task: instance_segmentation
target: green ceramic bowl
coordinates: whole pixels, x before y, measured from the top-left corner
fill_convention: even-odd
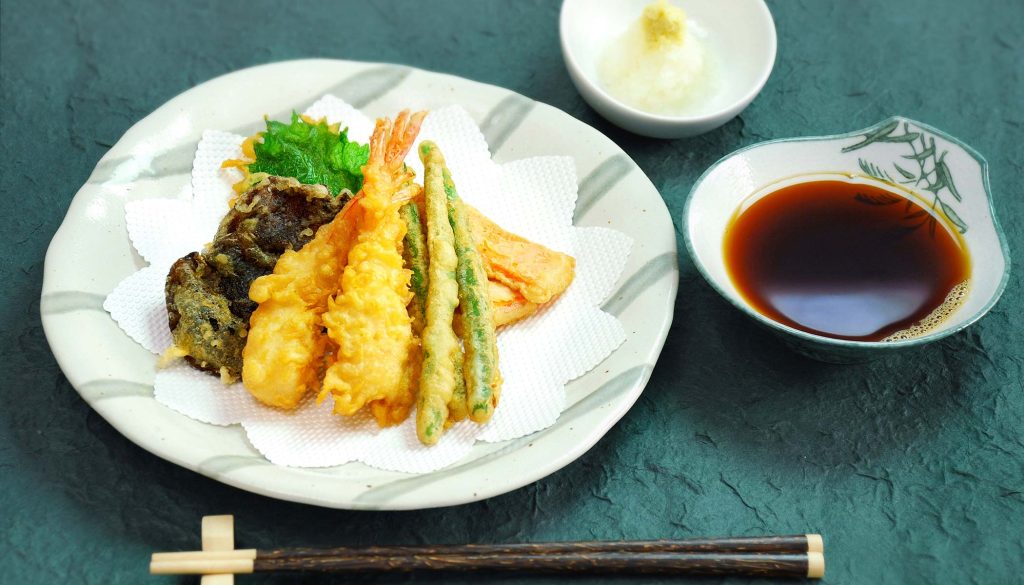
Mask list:
[[[975,150],[959,140],[935,128],[901,117],[893,117],[866,129],[830,136],[772,140],[741,149],[716,162],[698,179],[689,196],[683,215],[685,243],[696,267],[711,286],[736,307],[777,334],[794,350],[818,360],[840,363],[864,361],[938,340],[966,328],[990,310],[1002,294],[1009,276],[1010,262],[1006,240],[993,211],[987,161]],[[939,325],[912,339],[878,342],[848,341],[815,335],[779,323],[755,311],[740,295],[726,271],[723,255],[723,239],[729,221],[739,206],[786,184],[824,178],[870,183],[892,190],[908,191],[925,203],[937,222],[964,238],[971,261],[970,290],[961,305]]]

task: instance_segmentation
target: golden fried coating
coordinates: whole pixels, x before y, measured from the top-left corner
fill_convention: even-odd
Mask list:
[[[576,259],[507,231],[467,203],[463,202],[474,241],[483,259],[489,283],[488,289],[491,299],[495,324],[498,327],[516,322],[532,315],[544,304],[554,299],[564,292],[574,280]],[[426,216],[423,198],[418,196],[415,200],[420,217]],[[456,323],[457,332],[460,326]]]
[[[323,320],[331,340],[338,347],[333,361],[326,370],[320,396],[333,395],[335,413],[351,416],[368,403],[380,426],[398,424],[408,416],[415,400],[415,382],[419,367],[418,343],[413,334],[410,317],[406,307],[412,296],[409,287],[410,271],[404,268],[400,246],[407,227],[399,212],[400,207],[420,191],[413,182],[413,173],[402,163],[417,134],[425,112],[411,115],[404,110],[393,123],[386,119],[378,120],[370,145],[370,158],[363,170],[364,182],[357,207],[353,210],[357,235],[348,255],[348,262],[341,279],[341,293],[329,301]]]
[[[455,251],[458,257],[458,267],[456,271],[463,327],[462,339],[464,347],[463,370],[466,388],[466,402],[469,419],[481,425],[489,421],[499,401],[503,380],[499,366],[496,331],[489,295],[487,290],[488,280],[483,261],[472,233],[466,211],[448,169],[443,167],[444,186],[448,201],[448,213],[454,236]]]
[[[262,403],[282,408],[294,408],[316,388],[321,399],[332,395],[336,414],[353,415],[367,405],[381,427],[404,422],[416,402],[422,359],[420,343],[410,317],[410,271],[403,260],[403,241],[413,206],[407,207],[405,218],[400,210],[409,201],[420,196],[421,188],[413,182],[413,173],[403,163],[426,113],[409,114],[406,110],[394,121],[379,119],[370,144],[370,158],[363,170],[363,190],[329,223],[319,228],[312,240],[299,250],[282,253],[271,274],[255,279],[249,290],[249,298],[260,305],[251,316],[243,357],[242,377],[246,388]],[[471,207],[457,203],[465,209],[460,233],[469,234],[463,243],[479,250],[479,274],[488,277],[483,292],[493,308],[492,322],[497,326],[523,319],[566,290],[574,277],[575,259],[509,233]],[[443,321],[450,330],[452,302],[449,298]],[[444,424],[466,417],[464,403],[458,416],[451,412]],[[464,314],[456,317],[456,329],[464,329]]]
[[[331,197],[326,188],[318,185],[303,185],[291,178],[267,177],[238,197],[221,221],[213,240],[202,252],[193,252],[175,262],[168,273],[165,288],[168,322],[176,349],[171,355],[183,356],[194,367],[212,372],[224,372],[225,379],[238,378],[243,368],[242,350],[246,344],[250,316],[257,306],[248,296],[249,287],[256,278],[270,274],[281,254],[290,249],[299,249],[309,242],[317,229],[331,221],[342,208],[347,198]]]
[[[272,274],[257,278],[250,287],[249,297],[260,305],[250,318],[250,328],[243,354],[242,380],[247,390],[262,403],[282,408],[295,408],[310,389],[318,388],[325,353],[330,343],[322,333],[322,314],[326,311],[329,297],[335,293],[345,265],[355,229],[353,201],[329,223],[319,228],[314,238],[299,251],[286,251],[279,259]]]
[[[557,252],[505,230],[468,204],[464,204],[475,243],[484,262],[484,267],[490,282],[489,290],[494,308],[495,325],[501,326],[524,318],[532,314],[543,304],[548,302],[566,290],[574,278],[575,259],[565,254]]]
[[[493,316],[496,328],[527,318],[538,310],[539,305],[528,301],[519,293],[500,282],[488,279],[488,293],[491,300]]]
[[[452,328],[455,309],[459,304],[459,288],[456,278],[458,259],[455,247],[455,238],[448,214],[448,204],[443,175],[445,162],[440,150],[433,142],[425,141],[419,146],[419,153],[424,165],[424,189],[428,235],[427,242],[429,253],[426,323],[423,335],[423,356],[417,407],[417,434],[422,443],[432,445],[439,440],[449,420],[449,405],[456,393],[457,386],[464,384],[461,366],[462,351],[459,340]]]

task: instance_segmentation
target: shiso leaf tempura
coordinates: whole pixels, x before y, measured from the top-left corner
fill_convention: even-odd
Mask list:
[[[222,166],[238,168],[245,176],[233,186],[236,193],[241,193],[266,176],[292,177],[304,184],[321,184],[327,187],[331,195],[336,196],[343,192],[356,193],[361,189],[363,181],[362,167],[367,163],[369,156],[369,146],[348,140],[346,128],[342,130],[338,124],[329,124],[323,119],[317,121],[293,112],[290,124],[266,119],[266,130],[248,138],[242,144],[242,158],[225,161]]]

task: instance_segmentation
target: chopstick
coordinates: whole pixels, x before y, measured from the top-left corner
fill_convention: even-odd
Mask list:
[[[695,575],[736,575],[766,577],[820,578],[824,573],[823,542],[819,534],[806,535],[619,542],[562,542],[530,544],[342,547],[319,549],[302,548],[259,550],[255,549],[154,553],[149,570],[154,574],[204,574],[285,571],[344,573],[431,571],[462,572],[526,572],[586,574],[603,573]]]
[[[260,552],[260,557],[267,559],[286,557],[298,552],[306,556],[388,555],[393,554],[426,555],[442,552],[450,554],[548,554],[556,552],[576,552],[585,553],[608,552],[673,552],[766,553],[786,553],[823,552],[823,540],[817,533],[788,536],[713,538],[699,538],[676,540],[627,541],[617,542],[599,541],[499,544],[440,545],[344,547],[317,549],[274,549]]]
[[[559,552],[544,554],[517,553],[492,555],[478,554],[451,554],[345,557],[329,556],[255,560],[253,571],[365,572],[399,571],[498,572],[563,573],[584,574],[603,573],[697,575],[738,575],[776,577],[801,577],[814,576],[816,566],[823,565],[822,553],[758,554],[681,553],[675,552],[645,551],[641,552]]]

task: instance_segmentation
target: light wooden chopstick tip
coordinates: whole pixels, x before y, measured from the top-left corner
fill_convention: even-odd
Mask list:
[[[209,558],[194,558],[163,560],[152,559],[149,568],[152,575],[184,575],[235,574],[252,573],[254,569],[254,560],[246,558]]]
[[[823,577],[825,573],[825,564],[824,555],[819,552],[808,552],[808,561],[807,578],[819,579]]]
[[[823,539],[820,534],[806,534],[807,542],[807,551],[821,553],[823,554],[824,550]]]
[[[164,562],[175,561],[230,560],[255,560],[257,555],[257,549],[238,549],[234,550],[214,550],[192,551],[168,552],[157,552],[152,554],[151,561],[160,563]]]

